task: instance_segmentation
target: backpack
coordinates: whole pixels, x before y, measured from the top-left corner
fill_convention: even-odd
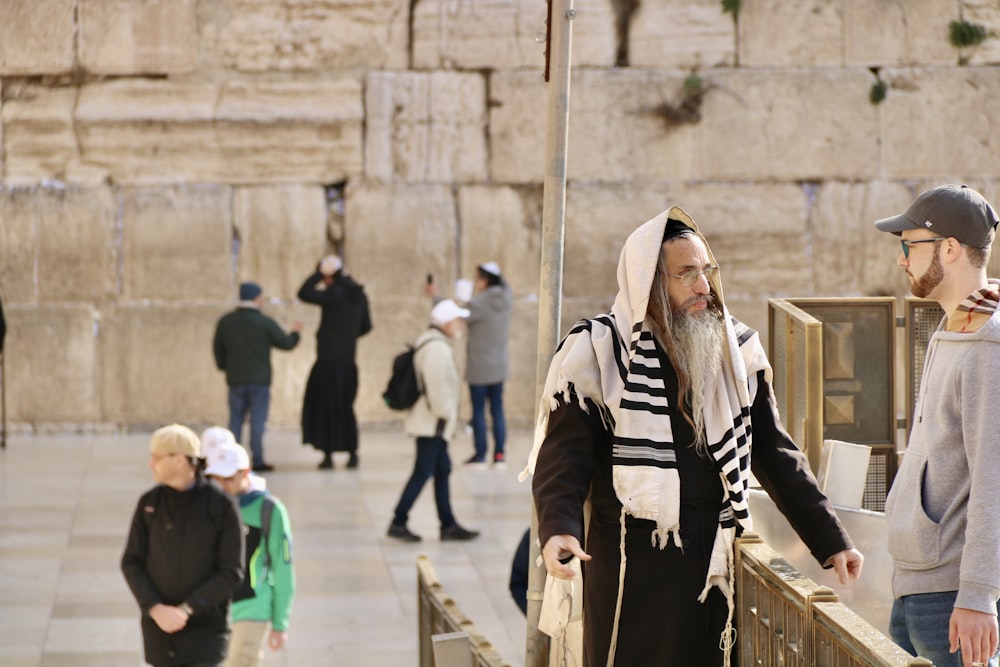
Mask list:
[[[416,403],[423,391],[414,363],[415,352],[431,340],[426,340],[417,346],[407,345],[407,349],[393,359],[391,375],[382,397],[386,405],[393,410],[406,410],[410,408]]]

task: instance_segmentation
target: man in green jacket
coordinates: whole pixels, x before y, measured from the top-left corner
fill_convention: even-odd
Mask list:
[[[303,325],[300,321],[293,322],[292,331],[287,333],[274,320],[259,311],[263,302],[262,288],[252,281],[240,284],[238,308],[219,319],[215,333],[213,348],[217,367],[225,372],[228,387],[229,429],[239,441],[243,424],[249,412],[250,430],[250,444],[254,472],[269,472],[274,468],[264,461],[262,440],[270,402],[270,386],[272,374],[269,351],[273,346],[283,350],[292,350],[298,343]]]
[[[225,667],[259,667],[262,663],[265,636],[272,650],[280,650],[286,642],[289,618],[295,590],[295,580],[291,557],[292,537],[288,515],[283,504],[265,491],[253,490],[250,478],[250,461],[245,449],[237,443],[226,442],[217,446],[210,458],[205,474],[238,501],[244,524],[247,528],[246,541],[246,576],[240,588],[234,593],[231,614],[233,631]],[[268,637],[268,623],[271,627]]]

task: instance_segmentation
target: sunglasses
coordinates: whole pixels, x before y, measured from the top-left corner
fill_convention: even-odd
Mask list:
[[[934,243],[946,240],[946,237],[938,237],[919,240],[900,240],[902,251],[904,258],[909,258],[909,250],[911,246],[923,243]]]

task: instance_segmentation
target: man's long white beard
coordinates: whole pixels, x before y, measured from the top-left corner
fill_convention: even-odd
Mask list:
[[[696,451],[703,456],[708,456],[708,447],[704,426],[704,410],[706,398],[706,388],[712,389],[711,383],[717,374],[722,364],[724,341],[724,328],[718,313],[710,309],[691,314],[683,310],[674,312],[672,332],[679,363],[690,379],[690,396]]]

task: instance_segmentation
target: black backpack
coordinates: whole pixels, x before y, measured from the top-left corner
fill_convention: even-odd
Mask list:
[[[392,364],[392,373],[382,397],[386,405],[392,410],[407,410],[415,404],[423,392],[414,364],[414,357],[416,352],[431,340],[426,340],[417,346],[408,345],[406,350],[395,357]]]

